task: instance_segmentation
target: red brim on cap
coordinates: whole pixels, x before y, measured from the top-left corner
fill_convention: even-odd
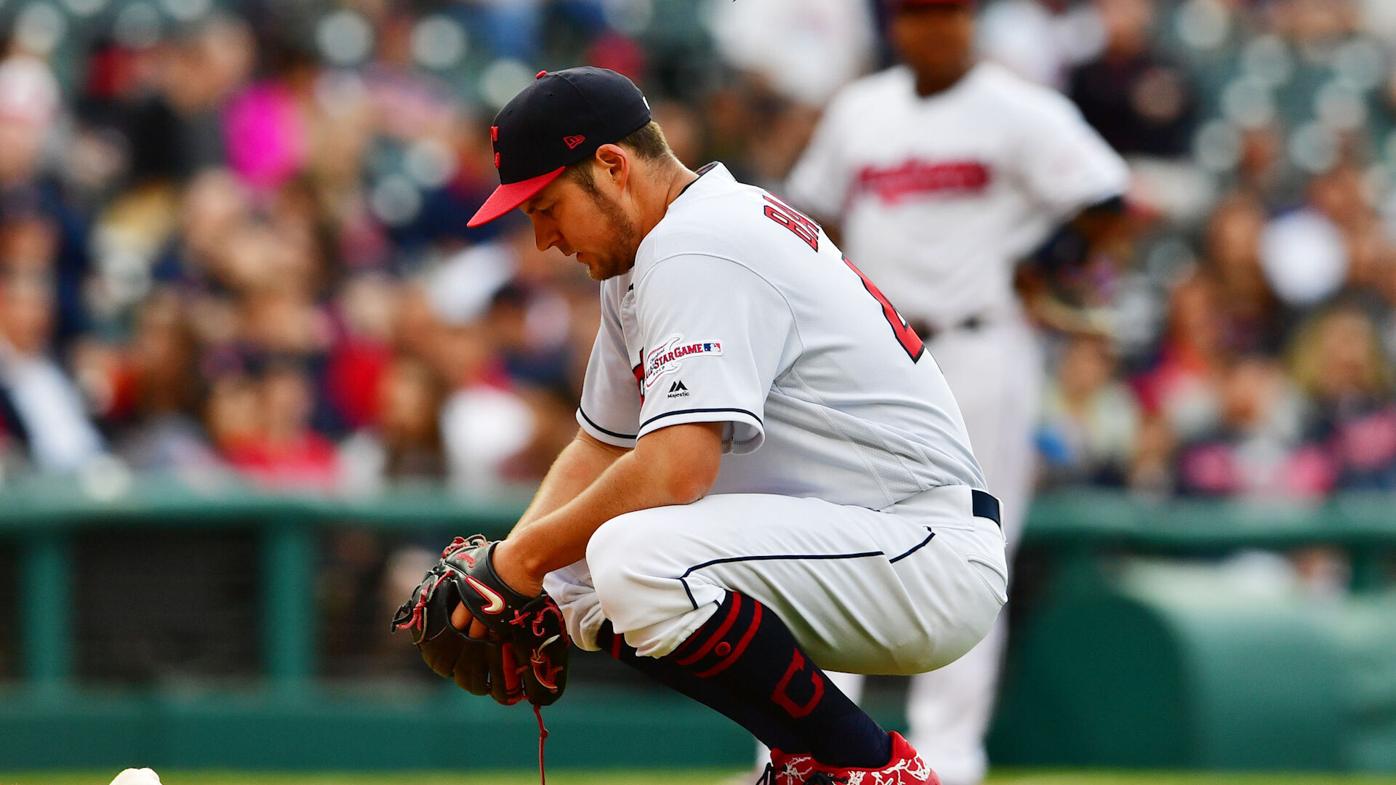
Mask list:
[[[534,196],[564,172],[567,167],[560,167],[552,171],[529,179],[498,186],[485,202],[468,222],[466,226],[473,228],[486,224],[506,214]]]

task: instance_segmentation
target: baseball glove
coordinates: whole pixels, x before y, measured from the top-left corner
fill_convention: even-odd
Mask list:
[[[495,544],[479,534],[468,538],[456,537],[393,618],[392,631],[410,630],[424,661],[438,675],[453,679],[461,688],[478,695],[489,695],[506,706],[525,699],[537,706],[549,705],[560,698],[565,688],[569,642],[560,608],[546,593],[533,597],[522,596],[497,577],[491,561]],[[485,639],[473,638],[450,623],[451,614],[458,603],[465,603],[467,610],[489,630]]]

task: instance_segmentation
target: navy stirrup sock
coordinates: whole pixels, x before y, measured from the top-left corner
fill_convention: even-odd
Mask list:
[[[618,661],[675,690],[719,712],[741,726],[768,747],[803,752],[801,738],[768,717],[764,707],[751,701],[744,700],[719,685],[699,679],[688,671],[666,660],[640,656],[634,648],[625,643],[623,636],[615,634],[610,622],[606,620],[598,633],[597,641],[602,651]]]
[[[821,763],[842,767],[871,768],[885,766],[891,755],[891,737],[829,681],[827,675],[802,651],[789,629],[776,615],[752,597],[729,591],[716,613],[663,661],[692,675],[700,692],[724,692],[761,709],[761,716],[801,742],[794,747],[771,744],[785,752],[808,752]]]

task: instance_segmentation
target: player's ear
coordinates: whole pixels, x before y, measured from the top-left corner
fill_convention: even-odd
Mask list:
[[[625,150],[616,144],[604,144],[596,151],[595,160],[600,174],[619,190],[623,190],[631,173],[629,156]]]

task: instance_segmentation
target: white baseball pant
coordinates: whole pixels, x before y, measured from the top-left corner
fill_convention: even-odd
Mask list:
[[[964,417],[974,453],[984,471],[990,490],[1001,500],[1009,563],[1020,539],[1031,496],[1035,467],[1035,452],[1032,441],[1041,397],[1043,366],[1038,340],[1028,325],[1015,319],[989,323],[977,330],[953,330],[938,335],[926,345],[947,378]],[[989,768],[984,739],[991,717],[1006,638],[1006,619],[1000,619],[987,636],[964,656],[939,669],[912,678],[908,698],[909,740],[946,785],[979,785]],[[863,685],[860,676],[839,673],[831,678],[852,700],[860,699]]]
[[[729,589],[759,600],[785,622],[807,654],[823,669],[874,674],[910,674],[941,666],[963,655],[990,631],[1006,598],[1007,574],[1002,531],[991,519],[973,517],[969,487],[950,486],[929,490],[886,511],[839,505],[818,499],[756,494],[711,495],[689,505],[660,507],[622,515],[604,524],[590,540],[585,559],[546,575],[544,587],[559,604],[574,642],[582,649],[597,650],[596,634],[605,619],[643,656],[661,657],[673,651],[713,614]]]

